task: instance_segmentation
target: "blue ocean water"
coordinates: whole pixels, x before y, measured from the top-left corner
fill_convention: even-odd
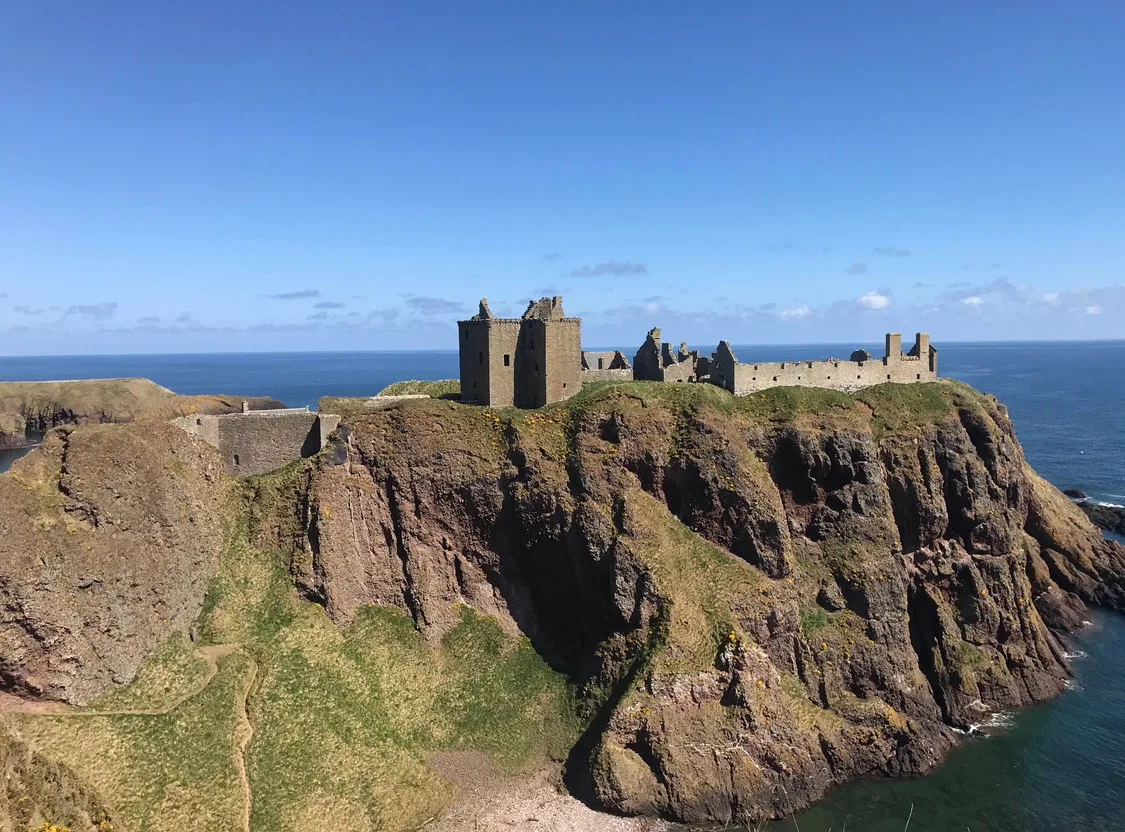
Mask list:
[[[1077,684],[1054,701],[1014,714],[1010,727],[997,737],[971,738],[934,774],[914,780],[867,780],[849,784],[797,818],[770,826],[778,832],[794,826],[806,832],[851,828],[860,832],[899,832],[913,807],[909,828],[913,832],[1039,832],[1125,830],[1125,615],[1094,613],[1095,625],[1075,638]],[[1060,487],[1078,487],[1100,502],[1125,503],[1125,341],[1104,342],[939,344],[939,372],[994,394],[1008,406],[1026,455],[1038,472]],[[315,406],[320,395],[369,396],[396,380],[453,378],[458,374],[456,352],[369,352],[0,358],[0,381],[143,376],[184,394],[217,393],[272,396],[291,406]],[[775,346],[736,346],[743,361],[793,360],[848,356],[855,345]],[[863,345],[879,356],[883,345]],[[0,472],[7,466],[0,451]]]

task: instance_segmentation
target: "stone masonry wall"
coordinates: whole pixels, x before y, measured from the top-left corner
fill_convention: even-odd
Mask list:
[[[510,407],[516,404],[518,393],[517,377],[527,357],[520,351],[521,329],[520,321],[509,319],[494,319],[486,322],[487,330],[487,346],[484,355],[488,373],[488,380],[486,398],[479,398],[480,403],[496,407]]]
[[[820,361],[740,363],[726,342],[722,342],[713,357],[710,381],[739,396],[778,386],[810,386],[849,391],[888,382],[913,383],[937,380],[936,352],[925,342],[925,358],[902,354],[900,349],[895,352],[896,341],[888,337],[889,354],[881,359],[875,358],[865,361],[836,360]]]
[[[188,416],[175,419],[172,423],[184,430],[198,436],[221,451],[225,472],[237,476],[252,476],[270,472],[301,458],[312,456],[321,450],[340,421],[341,416],[298,410],[252,411],[247,414]]]
[[[488,322],[480,321],[461,321],[458,325],[459,329],[460,375],[463,401],[488,404],[489,378],[488,366],[484,362],[484,358],[489,352],[489,339]]]
[[[543,322],[533,321],[531,325],[543,326],[544,354],[542,392],[535,406],[567,399],[577,393],[581,386],[581,323],[579,319],[567,318]]]
[[[318,413],[295,411],[271,413],[262,412],[245,415],[237,414],[219,419],[219,448],[224,457],[224,464],[228,471],[237,476],[251,476],[270,472],[300,458],[314,455],[321,449]]]
[[[634,381],[633,368],[623,368],[622,369],[582,370],[580,382],[584,384],[596,381]]]

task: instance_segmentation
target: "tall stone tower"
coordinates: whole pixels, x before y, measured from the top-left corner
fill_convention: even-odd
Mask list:
[[[468,321],[458,321],[462,402],[498,407],[513,406],[530,409],[566,399],[575,394],[581,386],[581,319],[565,317],[560,296],[532,301],[521,319],[503,319],[493,316],[485,299],[481,300],[478,314]]]

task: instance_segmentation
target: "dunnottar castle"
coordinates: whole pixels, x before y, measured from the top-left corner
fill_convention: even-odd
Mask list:
[[[661,329],[652,328],[631,362],[621,351],[597,352],[581,350],[581,319],[566,317],[560,296],[532,301],[520,319],[496,318],[483,298],[477,315],[458,323],[461,401],[497,407],[535,408],[571,397],[587,382],[629,380],[712,383],[739,396],[778,386],[808,386],[850,391],[882,383],[914,383],[934,381],[937,377],[937,352],[926,333],[917,333],[913,347],[904,354],[900,334],[887,333],[885,355],[876,359],[863,350],[855,350],[848,359],[754,363],[741,363],[728,342],[722,341],[709,357],[681,343],[677,349],[661,340]]]
[[[859,349],[846,360],[742,363],[725,340],[707,357],[681,343],[677,349],[662,341],[660,329],[652,329],[631,361],[622,351],[598,352],[582,351],[581,319],[566,317],[560,296],[532,301],[520,319],[495,318],[485,300],[481,300],[478,314],[458,324],[461,401],[468,404],[532,409],[569,398],[590,381],[650,381],[715,384],[739,396],[776,386],[813,386],[849,391],[885,382],[914,383],[937,379],[937,350],[930,345],[928,335],[919,333],[912,349],[904,355],[899,334],[886,334],[886,353],[880,360]],[[244,402],[243,413],[183,416],[173,422],[221,450],[226,471],[239,477],[267,473],[300,458],[312,456],[324,448],[342,417],[301,408],[250,411]],[[387,407],[408,396],[373,396],[365,401],[369,408]]]

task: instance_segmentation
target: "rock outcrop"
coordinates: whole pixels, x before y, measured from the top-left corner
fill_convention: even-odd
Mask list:
[[[57,429],[48,434],[41,447],[15,463],[11,471],[0,477],[0,685],[6,692],[83,704],[114,685],[126,684],[161,642],[173,631],[186,632],[198,615],[222,540],[221,521],[223,494],[218,453],[207,444],[165,423]]]
[[[914,774],[934,766],[956,741],[956,733],[995,711],[1054,697],[1070,676],[1056,630],[1080,626],[1086,603],[1125,606],[1125,549],[1104,539],[1070,500],[1029,470],[1004,407],[960,384],[947,383],[904,390],[891,384],[853,397],[821,391],[774,391],[740,401],[700,386],[679,390],[638,386],[638,394],[589,392],[558,408],[509,416],[426,400],[353,420],[332,457],[293,484],[291,517],[264,523],[262,535],[293,551],[292,570],[302,591],[342,625],[367,603],[398,607],[435,639],[454,624],[454,604],[467,603],[528,634],[541,652],[576,680],[590,727],[568,763],[570,786],[610,810],[705,822],[749,821],[784,815],[823,796],[833,785],[864,774]]]
[[[18,447],[29,443],[29,437],[40,437],[47,431],[58,426],[133,422],[142,419],[165,420],[194,413],[215,414],[238,412],[244,399],[234,396],[181,396],[144,378],[130,378],[44,382],[0,382],[0,447]],[[254,397],[246,399],[253,409],[269,409],[284,406],[272,398]]]
[[[347,417],[334,441],[317,458],[245,485],[257,548],[286,552],[295,588],[343,628],[369,604],[398,609],[435,643],[457,626],[463,604],[494,617],[509,633],[524,633],[547,662],[571,678],[585,732],[570,753],[565,772],[570,790],[607,810],[699,822],[750,822],[790,814],[852,777],[921,773],[939,762],[963,730],[996,710],[1022,706],[1055,696],[1070,678],[1060,633],[1081,625],[1088,603],[1125,609],[1125,548],[1104,538],[1072,502],[1028,468],[1005,408],[962,384],[876,386],[854,396],[810,388],[782,388],[738,399],[710,385],[589,386],[564,403],[532,412],[472,408],[436,399],[418,399]],[[171,427],[133,425],[58,431],[0,481],[0,684],[19,693],[81,701],[130,676],[164,634],[191,626],[219,544],[225,487],[213,450]]]

